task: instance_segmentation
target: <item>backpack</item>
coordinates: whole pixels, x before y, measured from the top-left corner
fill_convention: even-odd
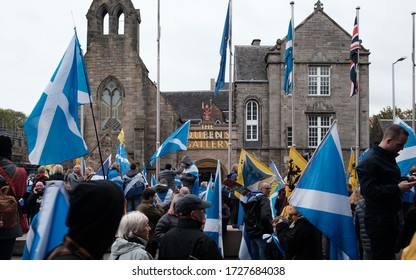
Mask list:
[[[7,186],[2,186],[0,190],[0,230],[3,229],[7,229],[15,227],[17,225],[18,217],[18,204],[13,194],[13,192],[10,186],[6,185]]]

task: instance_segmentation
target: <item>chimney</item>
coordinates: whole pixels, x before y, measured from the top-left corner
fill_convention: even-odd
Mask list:
[[[260,44],[261,40],[259,39],[253,39],[252,44],[250,45],[255,46],[260,46]]]
[[[212,78],[210,80],[210,90],[215,90],[215,80],[216,79]]]

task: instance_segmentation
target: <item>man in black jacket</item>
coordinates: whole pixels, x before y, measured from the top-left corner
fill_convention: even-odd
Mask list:
[[[367,155],[357,166],[357,173],[360,184],[361,192],[366,201],[365,220],[365,228],[370,239],[371,253],[371,259],[376,260],[391,260],[395,258],[395,249],[397,244],[400,229],[401,219],[400,212],[402,208],[402,192],[406,191],[413,187],[416,183],[416,177],[402,178],[401,173],[395,158],[402,149],[407,141],[409,135],[405,128],[397,124],[393,124],[386,128],[381,143],[369,151]]]
[[[259,260],[265,260],[266,258],[265,251],[267,243],[265,239],[263,239],[263,234],[270,234],[273,232],[272,223],[272,216],[269,197],[268,197],[271,191],[271,187],[269,183],[265,182],[260,182],[258,185],[258,190],[250,193],[247,203],[242,203],[245,214],[244,215],[244,225],[251,242],[252,259]]]
[[[161,238],[159,249],[159,260],[184,260],[188,259],[211,260],[216,260],[223,259],[215,241],[210,237],[202,232],[202,228],[206,221],[205,214],[205,209],[211,206],[211,202],[203,201],[193,194],[188,194],[176,201],[175,209],[179,215],[179,219],[177,227],[170,230]]]

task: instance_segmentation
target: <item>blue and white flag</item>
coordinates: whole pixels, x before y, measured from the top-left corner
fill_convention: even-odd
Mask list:
[[[221,190],[222,186],[220,161],[218,159],[214,184],[211,184],[207,187],[206,200],[212,203],[211,207],[206,209],[206,222],[204,228],[204,233],[211,237],[217,244],[222,256],[224,256],[223,248],[222,229],[222,201]]]
[[[399,124],[400,126],[404,127],[409,134],[408,140],[404,146],[403,150],[399,151],[399,155],[396,157],[396,161],[401,171],[401,176],[406,176],[410,170],[416,162],[416,137],[411,127],[408,126],[404,121],[397,117],[396,117],[394,121],[395,124]]]
[[[222,37],[220,51],[221,59],[220,64],[220,68],[216,83],[215,85],[214,96],[217,96],[219,90],[224,86],[225,82],[225,72],[226,68],[227,52],[227,44],[231,36],[230,21],[230,1],[229,1],[226,18]]]
[[[276,167],[275,163],[272,160],[269,165],[269,168],[273,171],[276,176],[275,180],[273,181],[271,185],[272,189],[269,197],[271,210],[272,210],[272,214],[273,218],[278,214],[277,211],[274,206],[278,197],[278,193],[281,188],[285,185],[284,181]]]
[[[330,259],[338,259],[342,256],[347,256],[351,259],[358,259],[357,245],[352,216],[346,184],[346,180],[340,142],[337,127],[337,122],[335,121],[331,128],[317,148],[308,164],[302,174],[293,193],[289,198],[290,203],[311,223],[324,234],[329,238],[331,250]],[[331,254],[336,250],[338,254]]]
[[[111,153],[105,161],[104,161],[102,166],[100,166],[94,175],[91,179],[92,180],[98,180],[107,179],[108,177],[109,167],[110,169],[111,163]],[[104,167],[104,171],[103,169]]]
[[[179,187],[182,187],[183,185],[177,174],[175,176],[174,182],[175,180],[175,185]]]
[[[156,180],[155,176],[156,175],[152,174],[151,179],[151,187],[155,187],[157,183]]]
[[[292,74],[293,70],[293,36],[292,19],[289,24],[288,33],[286,39],[286,46],[284,62],[285,61],[284,83],[284,90],[286,94],[287,95],[291,94],[293,81],[292,82],[293,76]]]
[[[32,221],[30,229],[27,236],[22,259],[27,260],[42,260],[57,246],[63,242],[65,234],[67,233],[68,229],[66,225],[66,220],[69,209],[69,200],[67,192],[62,181],[48,181],[46,186],[41,208],[35,219]]]
[[[251,242],[246,231],[244,226],[243,225],[241,241],[239,251],[238,259],[241,260],[250,260],[252,259],[251,254]]]
[[[146,187],[147,186],[149,185],[147,179],[147,171],[146,166],[144,161],[143,163],[142,174],[144,178],[145,182]]]
[[[130,170],[130,162],[129,162],[127,153],[123,144],[120,143],[118,146],[117,150],[116,157],[115,161],[119,163],[122,175],[124,176],[126,172]]]
[[[181,150],[187,150],[188,141],[188,137],[190,126],[190,120],[189,120],[186,122],[174,132],[167,138],[153,155],[150,161],[150,166],[151,164],[152,166],[156,159],[164,155],[174,151]]]
[[[64,55],[50,81],[30,115],[24,124],[24,128],[28,144],[29,160],[32,164],[43,165],[58,163],[81,157],[88,153],[88,148],[81,134],[78,119],[78,105],[86,104],[90,102],[90,92],[87,74],[81,48],[76,33],[75,33]]]

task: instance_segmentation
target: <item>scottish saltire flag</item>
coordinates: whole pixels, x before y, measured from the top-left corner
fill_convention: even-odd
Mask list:
[[[416,137],[411,127],[410,127],[402,120],[398,117],[396,117],[394,121],[395,124],[399,124],[400,126],[404,127],[409,134],[408,140],[404,146],[403,150],[400,151],[398,156],[396,157],[396,161],[401,171],[401,176],[406,176],[411,168],[416,162]]]
[[[262,181],[270,183],[275,179],[275,175],[273,171],[266,165],[259,160],[251,154],[243,149],[241,149],[240,157],[238,167],[238,171],[237,182],[251,191],[257,190],[257,184]]]
[[[276,177],[274,181],[273,181],[271,185],[272,189],[269,197],[272,214],[273,218],[278,214],[274,206],[276,202],[278,196],[278,192],[285,184],[274,162],[272,160],[269,165],[270,168],[274,173]]]
[[[90,102],[90,92],[87,74],[80,46],[76,32],[50,81],[33,110],[24,124],[24,128],[28,145],[29,160],[32,164],[43,165],[63,162],[69,160],[80,157],[88,153],[88,149],[80,131],[78,117],[78,105],[85,104]]]
[[[151,179],[151,187],[155,187],[157,183],[156,180],[155,176],[156,175],[152,174]]]
[[[69,200],[67,192],[62,181],[47,181],[47,186],[43,198],[42,206],[36,218],[32,223],[29,232],[28,232],[23,254],[22,259],[27,260],[42,260],[57,246],[63,242],[65,234],[67,233],[68,229],[66,225],[66,219],[69,208]]]
[[[111,154],[110,154],[107,159],[103,162],[103,165],[98,168],[95,174],[91,179],[92,180],[98,180],[107,179],[109,169],[111,165]]]
[[[355,18],[353,31],[352,34],[352,39],[350,49],[350,76],[351,84],[350,97],[351,97],[358,93],[359,89],[359,86],[357,73],[358,61],[360,45],[359,39],[358,26],[357,15]]]
[[[144,161],[143,163],[142,174],[144,178],[145,182],[145,185],[149,185],[147,179],[147,171],[146,166]]]
[[[346,183],[346,179],[342,157],[341,146],[339,139],[337,127],[337,122],[335,121],[331,128],[317,148],[310,161],[303,172],[294,191],[289,198],[289,202],[310,222],[324,234],[329,238],[331,251],[330,255],[330,259],[338,259],[343,256],[347,256],[351,259],[358,259],[357,245]]]
[[[245,231],[245,227],[243,225],[241,241],[239,251],[238,259],[241,260],[250,260],[252,259],[251,254],[251,243],[246,230]]]
[[[206,222],[204,228],[204,233],[211,237],[217,244],[220,252],[224,256],[223,248],[222,229],[222,201],[221,190],[222,186],[220,161],[218,160],[217,164],[217,168],[214,183],[209,185],[207,188],[206,197],[206,201],[210,201],[212,203],[211,207],[206,209]]]
[[[348,172],[349,176],[348,179],[348,183],[352,186],[352,190],[355,191],[357,189],[358,185],[358,181],[357,177],[356,166],[355,153],[353,149],[351,147],[351,153],[348,168]]]
[[[120,143],[118,146],[117,150],[116,157],[115,161],[119,163],[122,174],[124,176],[126,172],[130,170],[130,162],[129,162],[127,153],[123,144]]]
[[[286,195],[288,198],[292,193],[292,192],[296,186],[304,169],[305,169],[308,162],[297,151],[294,147],[290,147],[289,154],[288,170],[287,174]]]
[[[222,38],[220,50],[221,59],[220,64],[220,68],[218,76],[216,81],[214,93],[214,96],[217,96],[219,90],[224,86],[225,82],[226,61],[227,59],[227,44],[230,38],[231,38],[230,17],[230,6],[231,4],[229,0],[229,2],[227,12]]]
[[[292,19],[289,24],[288,33],[286,39],[286,46],[284,62],[285,60],[284,84],[284,90],[286,94],[287,95],[291,94],[292,90],[293,80],[292,82],[293,76],[293,36]]]
[[[164,155],[174,151],[181,150],[187,150],[188,141],[188,137],[190,125],[190,120],[186,122],[174,132],[167,138],[153,155],[150,161],[150,165],[154,165],[153,164],[157,157],[158,158]]]

